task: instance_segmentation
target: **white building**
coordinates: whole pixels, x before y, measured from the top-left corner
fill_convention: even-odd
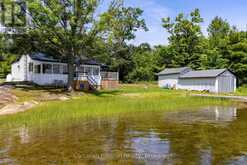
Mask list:
[[[158,76],[158,81],[159,87],[164,88],[168,88],[177,89],[178,85],[179,77],[184,74],[192,70],[190,69],[192,68],[186,67],[182,67],[184,68],[172,68],[166,69],[157,74]]]
[[[62,62],[59,60],[45,54],[41,53],[34,53],[29,55],[23,55],[19,60],[12,64],[11,69],[11,73],[7,77],[7,82],[32,82],[39,85],[66,85],[68,77],[68,73],[67,64]],[[101,80],[100,71],[101,67],[99,63],[91,60],[83,60],[76,68],[76,73],[75,80],[87,80],[90,78],[91,82],[94,82],[96,86],[101,84]]]
[[[227,69],[202,70],[200,71],[193,71],[189,68],[172,68],[170,69],[166,69],[161,72],[157,74],[159,78],[158,82],[160,87],[165,88],[183,89],[185,90],[206,91],[217,93],[226,93],[235,92],[236,90],[236,78],[234,74],[230,71]]]

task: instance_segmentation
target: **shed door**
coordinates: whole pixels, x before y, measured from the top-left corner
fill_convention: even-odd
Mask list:
[[[234,92],[234,78],[230,75],[222,75],[219,77],[218,78],[219,82],[218,80],[219,89],[218,87],[220,93],[225,93]]]

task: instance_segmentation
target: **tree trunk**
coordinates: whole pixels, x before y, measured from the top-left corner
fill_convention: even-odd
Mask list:
[[[73,55],[69,55],[68,58],[68,76],[67,89],[68,91],[73,92],[74,90],[73,86],[74,80],[74,70],[75,72],[74,63],[74,59]]]

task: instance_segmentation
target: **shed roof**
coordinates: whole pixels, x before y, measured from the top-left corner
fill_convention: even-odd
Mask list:
[[[167,68],[157,74],[158,75],[165,75],[174,74],[178,74],[182,72],[187,69],[191,69],[188,67],[183,67],[181,68]]]
[[[209,78],[209,77],[213,78],[218,76],[224,72],[228,70],[229,69],[213,69],[211,70],[206,70],[196,71],[192,71],[188,72],[183,75],[180,76],[180,78]]]

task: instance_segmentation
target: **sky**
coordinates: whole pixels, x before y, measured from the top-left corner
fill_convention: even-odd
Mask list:
[[[225,19],[232,25],[236,26],[240,30],[246,30],[247,22],[247,0],[125,0],[125,6],[140,7],[144,12],[142,16],[145,19],[149,32],[141,31],[136,32],[136,36],[135,40],[131,41],[132,44],[138,45],[142,43],[146,42],[153,46],[161,44],[162,45],[168,45],[168,39],[169,35],[162,26],[161,18],[168,17],[175,18],[179,13],[183,13],[188,14],[196,8],[200,8],[201,15],[204,20],[205,21],[201,24],[202,28],[202,32],[207,36],[207,27],[211,21],[215,16],[219,16]],[[104,6],[106,6],[110,0],[104,0]]]

